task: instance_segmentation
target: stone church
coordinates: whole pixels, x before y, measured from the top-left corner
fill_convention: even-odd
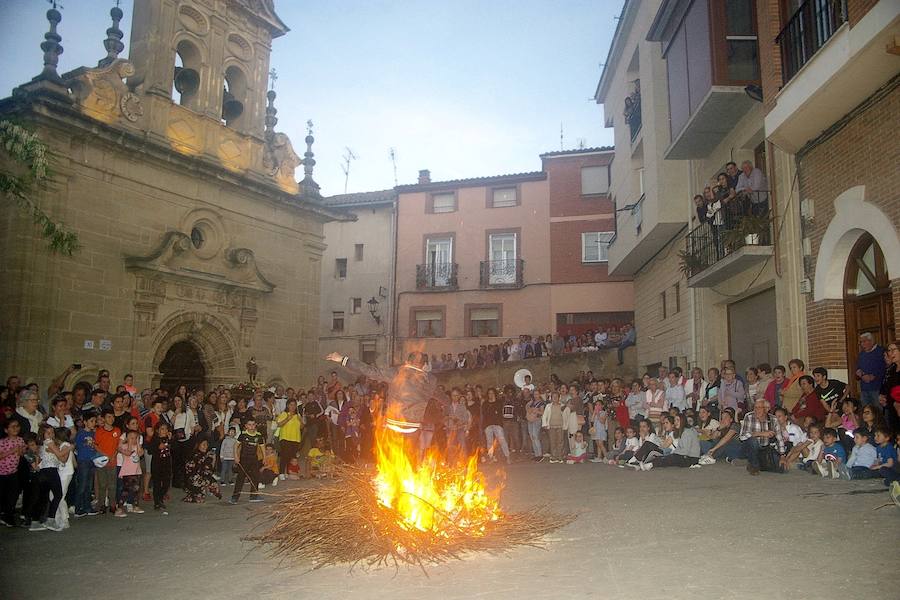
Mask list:
[[[275,92],[267,91],[272,40],[289,32],[269,0],[135,0],[129,59],[122,58],[121,9],[113,7],[104,56],[95,67],[81,67],[65,74],[56,71],[65,27],[57,10],[48,11],[49,30],[44,39],[44,71],[0,102],[0,119],[12,119],[36,133],[52,150],[52,183],[34,199],[50,216],[78,234],[81,247],[72,257],[52,253],[26,213],[7,202],[2,215],[0,241],[0,373],[38,382],[43,388],[70,364],[82,365],[65,382],[94,381],[100,368],[110,369],[114,385],[133,372],[136,387],[187,385],[207,387],[247,380],[247,363],[254,357],[263,382],[306,386],[316,377],[321,259],[324,249],[323,224],[344,216],[324,206],[313,176],[312,134],[307,135],[304,158],[298,157],[286,135],[276,131]]]

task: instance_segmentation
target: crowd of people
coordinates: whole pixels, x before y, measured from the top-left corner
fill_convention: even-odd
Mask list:
[[[567,383],[554,376],[538,385],[526,376],[520,386],[488,387],[469,385],[442,390],[447,402],[432,399],[427,403],[418,436],[419,456],[435,445],[451,460],[478,453],[482,461],[527,460],[572,464],[592,462],[644,471],[672,466],[698,468],[715,463],[745,460],[749,474],[803,469],[823,477],[853,479],[877,478],[900,489],[897,450],[900,439],[900,357],[896,341],[882,349],[865,333],[857,363],[858,398],[850,395],[847,384],[830,378],[826,369],[817,366],[808,374],[804,362],[795,358],[785,366],[758,365],[738,374],[731,359],[705,371],[661,368],[632,381],[598,378],[586,371]],[[68,527],[70,519],[105,514],[124,517],[145,512],[143,506],[164,512],[174,489],[181,489],[183,502],[201,503],[211,496],[238,504],[246,483],[250,502],[262,501],[258,490],[285,480],[333,476],[336,462],[372,461],[375,426],[388,391],[386,384],[361,376],[345,384],[335,370],[308,389],[217,387],[210,391],[178,389],[136,389],[130,374],[112,391],[109,372],[101,371],[95,383],[79,382],[70,390],[60,389],[71,368],[51,383],[45,404],[38,386],[10,376],[0,394],[0,525],[59,531]]]
[[[622,353],[624,349],[635,344],[635,332],[631,323],[620,326],[612,325],[603,328],[591,329],[577,335],[548,334],[544,335],[520,335],[517,340],[509,339],[502,343],[481,345],[468,351],[459,353],[455,356],[451,353],[436,355],[432,354],[428,360],[428,368],[434,372],[480,368],[489,367],[499,363],[523,360],[616,348],[619,352],[619,364],[623,364]]]

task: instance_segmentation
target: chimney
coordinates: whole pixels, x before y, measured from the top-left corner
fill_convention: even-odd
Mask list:
[[[426,169],[419,171],[418,182],[420,184],[426,184],[431,183],[430,170]]]

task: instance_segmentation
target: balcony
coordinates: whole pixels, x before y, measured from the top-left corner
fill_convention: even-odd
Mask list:
[[[509,259],[505,260],[483,261],[480,264],[480,287],[485,288],[521,288],[524,284],[524,259]]]
[[[768,192],[754,192],[755,198],[740,198],[732,205],[732,209],[724,209],[709,222],[704,223],[693,229],[686,237],[686,247],[681,253],[681,268],[687,277],[689,287],[700,288],[713,287],[754,266],[759,266],[773,255],[773,230],[771,214],[767,211]],[[765,208],[766,212],[754,211],[753,206]],[[763,201],[763,204],[752,204],[751,200]]]
[[[847,20],[847,0],[806,0],[799,8],[776,38],[776,44],[780,46],[783,83],[787,83],[837,31]]]
[[[458,285],[458,264],[446,262],[444,263],[438,263],[422,264],[416,265],[416,289],[421,290],[444,291],[457,289]]]
[[[680,0],[663,0],[647,35],[647,41],[660,41],[666,63],[671,142],[664,155],[667,160],[704,159],[757,103],[744,92],[748,85],[760,85],[756,24],[755,3],[750,1],[725,3],[720,0],[699,0],[692,2]]]
[[[900,35],[900,10],[896,2],[878,1],[860,20],[852,25],[845,20],[847,0],[806,0],[791,18],[777,38],[784,64],[783,86],[776,96],[776,104],[765,117],[765,129],[771,141],[787,152],[795,153],[875,93],[896,75]]]

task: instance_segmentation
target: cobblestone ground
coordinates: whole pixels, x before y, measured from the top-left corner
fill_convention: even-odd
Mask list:
[[[666,469],[643,473],[602,465],[549,465],[522,462],[509,467],[504,505],[513,508],[545,503],[556,510],[579,512],[578,520],[548,538],[545,549],[515,548],[503,556],[476,555],[423,573],[413,569],[365,571],[336,567],[309,572],[307,564],[279,564],[240,539],[254,526],[250,518],[259,505],[230,506],[216,501],[200,506],[182,504],[177,490],[168,517],[151,511],[123,519],[101,516],[74,521],[72,529],[62,533],[0,529],[1,597],[12,600],[38,598],[219,599],[233,598],[400,599],[542,598],[689,599],[818,599],[897,598],[900,587],[900,510],[893,506],[873,510],[890,500],[878,481],[827,481],[802,473],[751,477],[739,466],[718,465],[696,469]]]

